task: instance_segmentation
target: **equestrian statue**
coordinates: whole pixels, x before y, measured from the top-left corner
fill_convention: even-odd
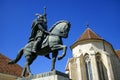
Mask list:
[[[46,9],[44,9],[44,14],[42,15],[40,14],[36,14],[37,18],[37,19],[34,20],[32,24],[31,31],[31,35],[30,35],[28,43],[19,51],[15,59],[10,61],[8,64],[14,64],[18,62],[21,58],[24,53],[25,59],[26,57],[26,62],[22,72],[21,77],[24,77],[26,73],[29,73],[29,76],[33,75],[32,74],[30,70],[30,66],[36,58],[38,56],[44,56],[48,58],[49,59],[51,59],[49,55],[50,55],[51,52],[52,54],[52,62],[51,71],[55,70],[55,65],[56,59],[61,60],[66,54],[67,46],[65,45],[63,45],[62,38],[67,38],[68,36],[68,35],[70,28],[70,22],[65,20],[61,20],[56,22],[51,28],[48,32],[47,28],[47,24],[46,13]],[[58,56],[58,54],[59,50],[63,50],[62,55]]]

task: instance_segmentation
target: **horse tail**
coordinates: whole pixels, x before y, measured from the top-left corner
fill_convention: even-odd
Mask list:
[[[23,54],[23,50],[25,49],[21,49],[18,53],[15,59],[10,61],[10,62],[7,63],[9,64],[14,64],[18,62],[21,58]]]
[[[23,54],[23,49],[21,49],[18,53],[17,57],[16,58],[16,63],[20,60]]]

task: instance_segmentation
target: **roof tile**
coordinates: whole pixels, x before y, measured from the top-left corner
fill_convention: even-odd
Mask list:
[[[89,39],[103,39],[100,37],[94,32],[89,28],[88,27],[78,40],[79,41]]]
[[[80,42],[86,40],[92,40],[90,39],[94,40],[92,39],[97,40],[104,40],[94,32],[89,28],[87,28],[76,42],[72,45],[71,44],[71,49],[78,45],[79,43]]]
[[[4,55],[0,53],[0,73],[2,73],[12,75],[20,77],[18,76],[20,76],[22,71],[22,67],[20,67],[20,66],[16,64],[10,65],[8,65],[8,62],[11,60],[5,56]]]

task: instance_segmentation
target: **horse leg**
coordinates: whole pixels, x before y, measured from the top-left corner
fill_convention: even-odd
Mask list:
[[[53,47],[57,50],[63,50],[63,52],[61,56],[58,56],[58,60],[60,60],[66,55],[67,47],[68,46],[62,45],[54,45]]]
[[[26,62],[23,69],[22,74],[21,76],[24,77],[26,72],[30,73],[28,74],[31,75],[30,66],[29,68],[30,65],[29,64],[31,60],[30,61],[30,56],[26,56],[25,59],[26,57]]]
[[[22,71],[21,77],[23,78],[25,75],[26,69],[26,65],[24,65],[24,67]]]
[[[55,66],[56,58],[58,54],[58,51],[54,51],[53,53],[52,51],[52,62],[51,71],[55,70]]]
[[[22,74],[21,76],[24,77],[26,72],[30,73],[29,74],[30,77],[32,74],[30,68],[30,66],[34,60],[37,56],[36,55],[32,55],[32,59],[31,56],[26,56],[25,59],[26,57],[26,62],[23,69]]]
[[[24,77],[26,72],[30,73],[29,74],[30,77],[32,75],[30,69],[29,65],[28,67],[28,62],[26,62],[23,69],[21,76]]]
[[[60,56],[58,56],[58,60],[60,60],[66,55],[67,47],[68,46],[62,45],[61,46],[61,47],[63,51],[62,55]]]
[[[29,74],[30,77],[32,74],[30,68],[30,66],[36,58],[38,56],[36,55],[32,55],[30,56],[26,56],[26,69]]]

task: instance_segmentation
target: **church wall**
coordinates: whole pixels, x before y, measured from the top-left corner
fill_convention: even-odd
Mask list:
[[[113,69],[113,73],[115,78],[115,80],[120,80],[120,61],[116,55],[115,54],[111,56],[111,63],[113,68],[111,69]]]
[[[79,79],[78,78],[77,69],[76,59],[75,58],[71,58],[71,59],[68,65],[69,65],[69,75],[70,79],[75,80]]]
[[[71,79],[74,80],[120,80],[120,60],[116,54],[116,52],[114,50],[113,46],[108,42],[99,36],[89,28],[86,29],[86,30],[81,36],[71,47],[73,55],[74,61],[75,59],[74,64],[71,64],[71,63],[70,59],[68,63],[72,65],[68,65],[67,65],[67,69],[70,73],[71,74],[75,75],[77,76],[72,76],[70,75]],[[77,68],[75,70],[72,74],[72,69],[73,67],[71,66],[75,66],[76,65],[76,67],[73,68]],[[78,76],[79,74],[79,78]],[[68,67],[69,66],[69,69]]]
[[[105,65],[104,70],[106,80],[108,79],[109,80],[115,80],[114,77],[113,73],[114,75],[112,66],[111,61],[111,56],[104,54],[103,54],[102,59],[103,61],[103,65]]]
[[[80,65],[81,77],[80,79],[82,80],[86,80],[86,71],[85,66],[85,62],[83,54],[79,57],[80,63]]]
[[[111,54],[112,56],[114,55],[112,46],[106,42],[106,43],[104,42],[103,44],[103,41],[87,41],[89,42],[80,43],[80,45],[78,45],[72,49],[73,57],[76,58],[81,57],[79,56],[83,55],[83,60],[86,53],[90,55],[92,70],[93,70],[92,72],[93,76],[93,80],[101,80],[97,77],[99,77],[98,74],[96,61],[95,56],[98,52],[99,53],[101,54],[101,58],[104,66],[104,72],[105,80],[119,80],[120,78],[118,79],[114,79],[114,74],[115,70],[113,73],[113,64],[111,64]],[[78,74],[77,75],[79,74],[81,78],[81,79],[81,80],[85,80],[83,79],[82,79],[83,77],[82,71],[81,69],[75,69],[80,71],[81,70],[81,72],[76,71],[74,72]],[[82,68],[81,66],[82,66],[81,64],[80,67],[78,68]],[[77,80],[79,79],[75,79],[73,80]],[[116,61],[115,59],[114,64]],[[118,66],[114,67],[117,68],[117,67]],[[120,72],[119,70],[118,74]],[[77,65],[79,64],[78,62]]]
[[[106,42],[104,42],[101,40],[89,40],[89,41],[81,43],[74,48],[72,49],[73,57],[77,57],[81,55],[83,52],[83,54],[86,53],[85,51],[89,52],[91,49],[95,49],[93,50],[97,52],[105,51],[109,54],[108,55],[113,53],[113,50],[111,45]],[[89,53],[88,52],[88,54],[89,54]]]
[[[116,55],[116,53],[114,51],[111,45],[108,44],[107,43],[104,43],[104,45],[103,45],[104,47],[103,48],[106,48],[100,51],[100,47],[98,47],[99,46],[99,43],[93,45],[97,45],[98,48],[97,48],[98,52],[102,53],[102,60],[103,60],[105,66],[108,67],[107,73],[108,73],[108,78],[110,78],[109,80],[113,80],[114,79],[114,80],[120,80],[120,76],[119,75],[120,74],[120,69],[119,68],[120,68],[120,61]],[[108,63],[108,64],[107,64]],[[111,77],[111,78],[110,77]]]
[[[103,45],[103,42],[98,42],[100,43],[94,42],[93,41],[93,45],[95,49],[95,53],[100,53],[101,55],[102,62],[104,67],[104,71],[105,79],[108,80],[114,80],[113,69],[112,68],[111,59],[111,55],[115,54],[113,52],[113,50],[112,48],[109,44],[105,43],[107,44],[104,43]]]
[[[84,56],[86,52],[89,51],[90,47],[91,47],[91,43],[87,43],[85,44],[81,44],[72,49],[73,57],[79,57],[82,53]],[[88,54],[89,54],[89,53],[88,52]]]
[[[98,75],[97,67],[96,60],[94,53],[94,52],[91,51],[90,53],[93,55],[90,55],[90,58],[92,70],[92,74],[93,80],[99,80]]]
[[[70,59],[68,66],[69,64],[69,71],[68,72],[70,79],[75,80],[86,80],[86,76],[85,65],[83,57],[83,55],[79,56],[81,57],[71,58],[70,57],[71,61]]]

